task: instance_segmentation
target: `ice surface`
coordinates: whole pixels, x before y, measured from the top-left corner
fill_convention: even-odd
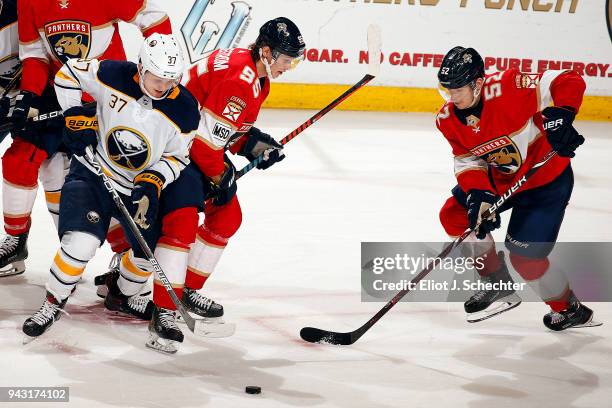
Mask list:
[[[548,332],[540,322],[547,309],[544,304],[526,303],[511,312],[478,324],[466,324],[461,303],[401,303],[351,348],[305,344],[297,334],[304,325],[348,332],[361,325],[383,305],[360,302],[360,241],[442,241],[446,238],[438,220],[438,212],[453,185],[451,149],[435,129],[432,114],[332,112],[286,146],[287,159],[266,172],[255,170],[239,181],[239,193],[245,221],[204,289],[225,307],[227,320],[238,324],[235,336],[225,339],[198,339],[186,331],[186,339],[176,356],[164,356],[144,347],[147,325],[108,314],[95,294],[93,276],[105,270],[112,253],[106,245],[98,251],[66,309],[68,313],[50,331],[30,344],[22,345],[21,326],[25,318],[40,307],[50,264],[59,244],[40,190],[34,211],[26,274],[0,280],[0,386],[70,386],[70,407],[279,407],[513,407],[607,407],[612,393],[612,307],[608,304],[590,304],[604,327],[556,333]],[[610,123],[577,123],[587,140],[573,162],[577,182],[560,235],[563,241],[612,241],[612,192]],[[280,139],[313,113],[305,111],[263,110],[257,126]],[[245,395],[245,385],[262,386],[262,395]],[[1,145],[4,152],[10,138]]]

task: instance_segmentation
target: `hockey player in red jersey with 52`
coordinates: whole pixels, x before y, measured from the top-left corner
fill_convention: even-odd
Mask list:
[[[457,185],[440,212],[440,220],[447,233],[453,237],[459,236],[468,228],[478,227],[466,241],[472,256],[481,256],[485,261],[477,270],[482,280],[495,284],[498,289],[477,291],[464,305],[470,322],[480,321],[518,306],[521,300],[513,289],[505,289],[501,282],[512,283],[502,252],[497,253],[490,231],[500,227],[500,213],[512,208],[505,244],[509,251],[511,264],[552,310],[544,316],[544,324],[552,330],[599,325],[592,320],[593,311],[578,301],[562,271],[547,259],[556,241],[573,187],[573,174],[570,162],[576,148],[585,141],[572,124],[582,102],[585,86],[584,80],[574,71],[547,71],[537,74],[526,74],[513,69],[486,75],[482,57],[472,48],[455,47],[445,55],[438,74],[439,83],[450,94],[450,101],[441,108],[436,118],[436,124],[452,147]],[[559,152],[525,183],[520,191],[503,205],[492,218],[482,219],[481,215],[536,163],[552,150]]]
[[[7,235],[0,245],[0,272],[0,276],[22,273],[25,269],[23,261],[27,256],[26,243],[31,222],[30,216],[36,196],[39,176],[44,188],[48,206],[56,225],[59,211],[60,193],[68,168],[68,158],[61,141],[63,123],[54,121],[43,121],[40,128],[23,130],[31,108],[37,108],[41,113],[60,109],[51,82],[56,72],[70,58],[87,58],[125,60],[125,54],[118,28],[118,21],[130,22],[138,27],[146,37],[155,32],[166,34],[171,34],[171,26],[167,15],[151,1],[141,0],[106,0],[102,2],[93,2],[86,0],[18,0],[17,7],[20,57],[23,62],[23,72],[20,92],[12,101],[6,120],[14,125],[15,133],[13,142],[2,158],[3,174],[3,190],[2,194],[5,228]]]

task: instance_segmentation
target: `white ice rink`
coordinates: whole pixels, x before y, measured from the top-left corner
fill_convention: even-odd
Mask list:
[[[30,344],[22,345],[22,322],[41,306],[49,267],[59,243],[41,191],[35,205],[26,274],[0,280],[0,386],[70,386],[70,407],[344,407],[466,407],[475,408],[556,407],[609,407],[612,393],[612,305],[590,303],[603,327],[555,333],[546,330],[540,321],[547,310],[544,304],[523,303],[519,308],[479,324],[466,324],[462,303],[401,303],[354,345],[346,347],[307,344],[299,339],[299,329],[307,325],[348,332],[366,322],[383,304],[360,302],[360,241],[442,241],[446,238],[438,219],[438,211],[454,185],[450,148],[434,126],[433,115],[333,112],[286,146],[287,160],[267,171],[254,171],[240,180],[238,192],[244,213],[244,222],[204,291],[225,306],[226,320],[238,323],[234,337],[223,339],[197,339],[185,329],[185,340],[177,356],[166,356],[145,348],[146,324],[108,314],[94,292],[93,277],[106,270],[111,252],[106,245],[98,251],[66,309],[70,316],[64,316],[50,331]],[[612,241],[611,123],[579,122],[576,126],[587,138],[573,162],[577,182],[560,235],[560,241]],[[312,114],[306,111],[266,111],[262,112],[258,125],[279,139]],[[262,395],[246,395],[245,385],[262,386]],[[42,403],[31,406],[60,406]]]

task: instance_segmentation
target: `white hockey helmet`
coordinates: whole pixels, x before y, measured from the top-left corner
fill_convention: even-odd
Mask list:
[[[173,35],[154,33],[145,39],[142,46],[139,55],[140,73],[140,85],[143,92],[150,97],[157,100],[165,98],[171,92],[173,88],[169,89],[161,98],[151,96],[144,86],[144,76],[147,71],[160,78],[172,80],[176,86],[179,84],[185,68],[183,56],[178,42]]]

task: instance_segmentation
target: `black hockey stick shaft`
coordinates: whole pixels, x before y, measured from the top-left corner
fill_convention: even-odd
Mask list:
[[[362,79],[325,107],[311,117],[278,142],[282,145],[284,145],[315,123],[358,90],[364,86],[374,78],[374,75],[366,74]],[[263,153],[237,172],[236,176],[236,180],[238,179],[251,170],[264,160],[264,154]]]
[[[420,281],[428,274],[461,243],[468,237],[473,230],[469,228],[459,237],[450,243],[416,276],[412,279],[407,287],[399,292],[378,311],[375,315],[359,328],[351,332],[333,332],[310,327],[303,328],[300,332],[300,336],[305,340],[309,342],[320,342],[339,345],[349,345],[354,343],[375,324],[396,304]],[[540,161],[535,164],[488,209],[482,214],[482,219],[487,219],[492,215],[506,202],[526,183],[528,179],[557,154],[554,150],[546,154]],[[478,229],[479,224],[474,228]]]
[[[59,117],[61,117],[63,113],[63,110],[59,110],[53,111],[40,114],[29,118],[25,126],[25,130],[30,125],[36,122],[40,122]],[[13,123],[5,123],[0,126],[0,133],[4,133],[4,132],[13,130]],[[83,105],[84,108],[94,107],[96,104],[95,100],[94,102],[90,102]],[[3,139],[4,138],[0,139],[0,144]]]
[[[99,162],[89,146],[86,152],[88,162],[93,166],[97,174],[101,179],[106,189],[111,196],[115,204],[128,224],[129,229],[137,240],[140,246],[154,270],[154,271],[172,300],[191,332],[195,332],[195,319],[191,316],[186,308],[173,290],[172,286],[155,257],[153,253],[138,228],[134,220],[130,214],[117,191],[108,177],[104,172]]]

